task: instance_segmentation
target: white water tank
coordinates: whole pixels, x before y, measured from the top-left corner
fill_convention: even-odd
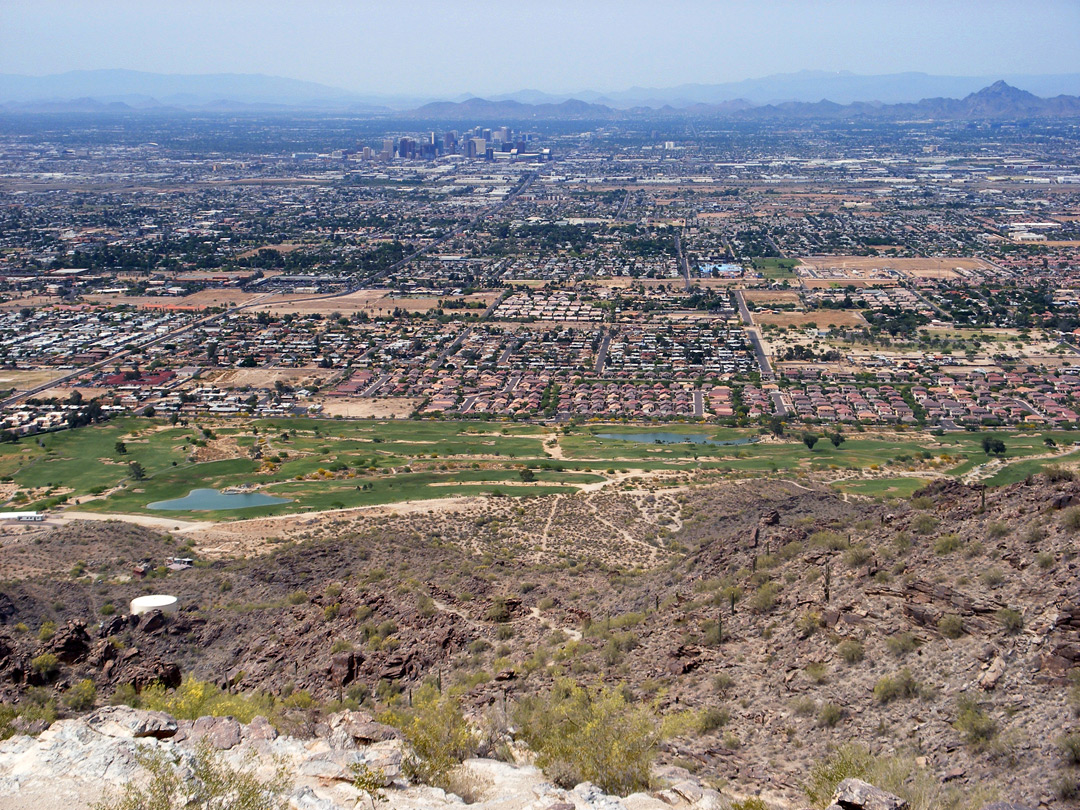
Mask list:
[[[164,614],[171,614],[176,612],[179,606],[178,599],[171,595],[158,594],[138,597],[132,600],[130,604],[130,611],[132,615],[140,615],[155,610],[159,610]]]

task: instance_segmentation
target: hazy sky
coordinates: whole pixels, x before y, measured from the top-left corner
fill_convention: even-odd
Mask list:
[[[1080,0],[803,0],[530,0],[377,0],[284,2],[265,0],[0,0],[0,73],[48,74],[77,69],[122,68],[171,73],[241,72],[273,74],[316,81],[364,93],[456,94],[508,92],[526,87],[558,92],[730,81],[804,69],[883,73],[911,70],[958,76],[1080,72]]]

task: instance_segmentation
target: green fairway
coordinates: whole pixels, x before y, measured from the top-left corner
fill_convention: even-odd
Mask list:
[[[1080,459],[1070,432],[963,432],[936,436],[915,430],[892,434],[845,432],[839,447],[823,436],[810,451],[801,440],[802,432],[777,439],[754,428],[728,428],[696,423],[663,424],[654,426],[593,423],[556,429],[543,426],[476,422],[343,420],[298,418],[261,420],[245,423],[208,419],[174,427],[159,419],[127,417],[103,424],[31,437],[0,446],[0,475],[20,488],[8,508],[47,509],[79,496],[108,493],[79,507],[104,512],[146,512],[149,503],[183,497],[194,489],[251,486],[291,500],[286,504],[209,513],[155,513],[222,518],[248,517],[487,493],[497,488],[505,495],[522,496],[575,491],[581,485],[604,481],[606,472],[703,470],[736,475],[845,474],[837,488],[854,494],[903,497],[923,484],[920,472],[961,476],[990,461],[981,444],[987,435],[1004,441],[1006,466],[995,469],[987,484],[998,485],[1019,481],[1050,464]],[[633,440],[634,436],[651,433],[689,435],[738,444],[666,443]],[[873,478],[850,479],[850,470],[872,472]],[[136,480],[131,463],[142,468],[142,479]],[[549,440],[558,434],[559,458]],[[1044,444],[1049,435],[1062,452]],[[626,438],[601,438],[604,433]]]
[[[844,492],[874,497],[908,498],[916,491],[922,488],[928,483],[927,479],[912,477],[899,477],[897,478],[888,478],[844,481],[833,484],[834,488]]]

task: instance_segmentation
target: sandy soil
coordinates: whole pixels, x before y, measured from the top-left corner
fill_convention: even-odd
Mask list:
[[[232,369],[204,372],[200,380],[227,388],[242,388],[246,386],[259,387],[270,387],[278,380],[295,387],[301,387],[309,383],[320,383],[339,372],[331,369],[321,369],[313,367],[300,367],[298,368],[272,368]]]
[[[809,323],[815,323],[821,328],[828,326],[864,326],[866,322],[858,312],[847,310],[817,310],[809,312],[802,312],[752,313],[752,319],[756,325],[773,324],[784,326],[803,326]]]
[[[748,290],[744,292],[744,298],[749,301],[765,305],[774,304],[800,304],[799,292],[793,291],[753,290]]]
[[[317,400],[323,407],[323,413],[328,416],[341,416],[351,418],[406,418],[423,402],[423,398],[397,398],[328,397]]]
[[[66,371],[51,369],[33,370],[0,370],[0,388],[14,387],[18,390],[26,390],[58,378],[64,375]],[[63,396],[69,396],[71,391],[65,391]]]

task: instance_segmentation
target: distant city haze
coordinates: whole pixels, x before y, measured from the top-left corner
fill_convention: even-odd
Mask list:
[[[3,0],[0,4],[0,73],[42,75],[75,70],[123,69],[167,73],[259,73],[316,82],[357,94],[410,96],[427,99],[508,93],[528,88],[562,94],[719,83],[804,70],[881,74],[914,71],[953,76],[1003,76],[1080,73],[1080,1],[1002,2],[998,0],[827,0],[811,2],[703,0],[565,2],[558,0],[527,4],[426,2],[258,2],[221,0],[73,2],[69,0]]]

